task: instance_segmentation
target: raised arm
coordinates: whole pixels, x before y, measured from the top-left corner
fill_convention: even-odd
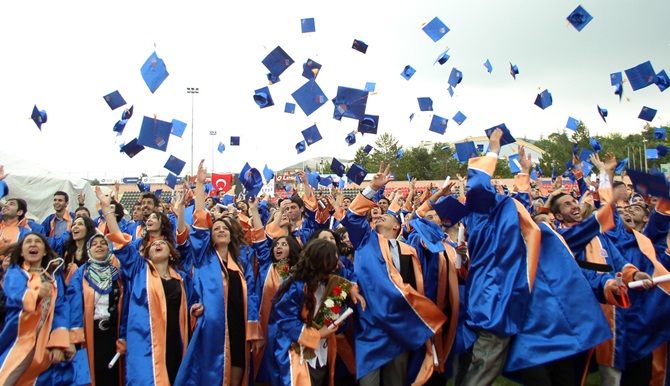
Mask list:
[[[198,167],[196,178],[195,197],[195,210],[205,210],[205,202],[206,198],[205,195],[204,186],[206,178],[207,170],[203,165],[204,163],[204,158],[200,163]]]

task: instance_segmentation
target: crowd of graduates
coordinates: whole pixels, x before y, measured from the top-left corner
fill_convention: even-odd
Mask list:
[[[469,159],[468,175],[440,186],[427,186],[419,195],[413,180],[407,197],[385,186],[394,179],[391,166],[383,165],[357,197],[345,197],[338,188],[320,192],[311,187],[304,172],[297,172],[305,193],[278,200],[220,191],[206,194],[207,170],[199,164],[194,186],[186,181],[169,203],[145,192],[127,219],[116,194],[95,189],[100,208],[80,207],[71,214],[67,192],[53,193],[54,212],[40,224],[28,219],[26,200],[13,196],[0,166],[0,185],[4,203],[0,225],[0,252],[2,259],[2,331],[0,335],[0,383],[4,385],[362,385],[446,385],[450,378],[455,385],[491,385],[501,374],[525,385],[578,385],[591,372],[598,372],[602,385],[664,385],[666,380],[670,283],[662,281],[670,268],[667,240],[670,223],[670,200],[642,195],[614,177],[617,161],[611,154],[590,157],[600,177],[584,176],[577,156],[572,171],[578,187],[566,192],[559,176],[548,190],[530,180],[533,162],[521,145],[518,150],[520,171],[509,190],[492,181],[503,133],[497,129],[490,137],[488,154]]]

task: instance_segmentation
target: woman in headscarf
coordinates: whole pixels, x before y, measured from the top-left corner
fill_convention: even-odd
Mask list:
[[[70,305],[70,340],[72,344],[80,345],[87,350],[88,362],[92,383],[98,386],[117,386],[121,384],[120,362],[118,362],[110,369],[108,364],[116,354],[116,345],[119,338],[120,314],[123,289],[118,267],[118,262],[113,255],[113,248],[111,243],[104,235],[96,234],[89,239],[86,245],[88,261],[74,273],[67,289],[67,299]]]

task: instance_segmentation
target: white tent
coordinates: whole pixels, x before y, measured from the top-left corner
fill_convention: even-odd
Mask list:
[[[96,208],[97,199],[93,188],[88,181],[80,178],[72,177],[66,174],[52,171],[37,163],[8,153],[4,151],[0,156],[0,164],[4,166],[5,172],[9,174],[5,181],[9,188],[9,192],[5,199],[12,198],[21,198],[26,200],[28,208],[28,217],[36,221],[41,222],[50,214],[54,212],[52,202],[55,191],[65,191],[69,196],[69,211],[74,212],[78,207],[78,194],[83,192],[86,196],[85,205],[91,212],[93,218],[99,217]]]

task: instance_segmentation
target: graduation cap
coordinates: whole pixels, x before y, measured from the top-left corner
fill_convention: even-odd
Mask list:
[[[326,187],[331,187],[329,186],[334,185],[334,181],[332,177],[328,176],[324,177],[322,177],[319,182],[319,185]]]
[[[478,153],[483,153],[484,151],[484,145],[482,144],[477,144],[476,147]]]
[[[263,185],[263,182],[261,174],[256,168],[252,168],[246,172],[246,177],[244,183],[243,181],[243,186],[246,190],[246,198],[254,197],[258,195]]]
[[[415,114],[413,112],[412,114],[410,114],[409,119],[410,123],[413,119]]]
[[[421,111],[433,111],[433,102],[431,98],[427,97],[421,97],[417,98],[420,110]]]
[[[657,110],[644,106],[641,111],[638,117],[639,118],[649,122],[651,122],[654,118],[657,112]]]
[[[292,94],[292,96],[303,111],[308,116],[325,104],[328,99],[318,85],[314,79],[311,79]]]
[[[455,122],[460,126],[467,118],[464,114],[459,111],[458,111],[454,117],[451,119]]]
[[[261,109],[266,107],[273,106],[274,104],[268,87],[267,86],[260,89],[255,90],[253,98],[255,102]]]
[[[615,89],[614,94],[619,96],[619,101],[621,101],[623,94],[623,84],[621,83],[615,85]]]
[[[106,95],[103,97],[105,101],[112,110],[113,110],[126,104],[126,102],[119,92],[118,90]]]
[[[406,65],[401,73],[401,76],[407,80],[410,80],[412,76],[416,73],[416,70],[409,65]]]
[[[308,59],[303,65],[303,69],[302,76],[308,79],[315,79],[317,76],[322,66],[322,65],[316,62],[311,59]]]
[[[447,62],[450,58],[450,55],[448,54],[449,48],[441,53],[440,54],[436,59],[433,65],[437,63],[438,63],[441,65],[442,65]]]
[[[453,97],[454,93],[453,87],[451,86],[449,86],[448,89],[447,89],[451,97]]]
[[[439,41],[439,40],[451,30],[437,17],[435,17],[427,24],[421,29],[435,42]]]
[[[513,65],[510,61],[510,75],[512,75],[515,80],[517,75],[519,74],[519,70],[517,65]]]
[[[593,18],[580,4],[567,18],[570,24],[574,27],[579,31],[581,31]]]
[[[646,152],[646,159],[651,160],[658,159],[659,157],[658,150],[656,149],[647,149]]]
[[[297,154],[299,154],[305,151],[306,149],[306,144],[304,140],[303,140],[299,142],[295,145],[296,151],[297,149]]]
[[[318,189],[319,182],[321,179],[320,173],[307,171],[306,174],[307,174],[308,184],[314,188],[314,189]]]
[[[583,174],[583,176],[587,176],[590,174],[594,167],[590,162],[584,161],[582,163],[582,167],[581,167]]]
[[[315,124],[310,127],[306,129],[305,129],[301,132],[304,138],[307,145],[309,146],[317,142],[322,139],[322,137],[316,125],[317,124]]]
[[[301,19],[301,29],[302,33],[308,33],[315,32],[315,23],[314,18],[305,18]]]
[[[335,174],[339,176],[340,177],[342,177],[345,171],[345,165],[335,158],[333,158],[331,162],[330,169]]]
[[[141,68],[141,74],[146,84],[152,93],[154,93],[168,76],[169,74],[166,69],[164,61],[157,56],[156,52],[153,52]]]
[[[654,133],[654,138],[665,141],[666,139],[666,130],[661,128],[655,128]]]
[[[238,175],[238,179],[239,179],[241,183],[244,183],[246,181],[248,173],[251,169],[251,167],[249,163],[247,161]]]
[[[474,158],[478,156],[477,149],[473,141],[464,142],[454,144],[458,161],[462,163],[466,163],[470,158]]]
[[[273,180],[275,175],[274,171],[269,168],[267,164],[264,167],[263,172],[263,176],[265,179],[268,182]]]
[[[512,174],[516,174],[520,172],[521,170],[521,166],[519,160],[519,155],[517,154],[513,154],[508,157],[508,162],[510,170]]]
[[[363,90],[339,86],[338,87],[337,95],[332,101],[334,105],[334,109],[333,118],[339,120],[343,117],[354,118],[352,119],[360,120],[364,118],[369,93],[367,90]]]
[[[165,184],[169,187],[174,190],[175,187],[177,183],[177,177],[175,174],[169,173],[168,174],[168,175],[165,179]]]
[[[279,77],[271,73],[266,74],[266,75],[269,85],[272,85],[280,82],[281,81]]]
[[[590,157],[595,153],[585,148],[583,148],[580,154],[580,160],[584,162],[590,162]]]
[[[356,143],[355,132],[354,133],[353,131],[348,134],[347,135],[345,138],[346,143],[350,146]]]
[[[552,96],[549,92],[549,91],[545,89],[545,90],[538,94],[535,100],[534,104],[544,110],[548,107],[552,105],[553,101]]]
[[[623,77],[621,72],[617,72],[615,73],[611,73],[610,76],[611,86],[614,86],[623,82]]]
[[[489,74],[492,73],[492,69],[493,69],[491,64],[488,58],[484,64],[483,64]]]
[[[173,119],[171,123],[171,134],[181,138],[187,126],[187,124],[178,120],[174,119]]]
[[[144,115],[138,139],[138,144],[162,151],[166,151],[168,145],[170,134],[172,127],[172,123],[145,116]]]
[[[182,171],[186,163],[187,162],[183,161],[172,155],[171,155],[164,166],[166,169],[177,175],[181,174]]]
[[[430,125],[429,130],[430,131],[440,134],[444,134],[446,130],[448,121],[447,119],[436,115],[433,115]]]
[[[296,104],[287,102],[285,105],[284,113],[294,114],[295,110],[295,105]]]
[[[404,154],[404,149],[398,149],[396,156],[396,160],[400,159]]]
[[[597,105],[598,112],[601,117],[605,123],[606,121],[607,123],[606,118],[608,115],[608,110],[600,107],[601,106]]]
[[[615,173],[619,175],[621,174],[626,167],[630,159],[626,158],[619,161],[618,161],[617,165],[615,169]]]
[[[117,136],[121,135],[123,132],[128,121],[127,119],[124,119],[117,121],[118,122],[114,125],[113,130],[115,132],[117,132]]]
[[[47,114],[45,110],[39,110],[35,104],[31,116],[31,118],[35,123],[40,130],[41,130],[41,126],[42,124],[47,122]]]
[[[223,153],[225,150],[225,144],[221,142],[220,142],[217,148],[217,149],[219,153]]]
[[[665,91],[669,86],[670,88],[670,79],[665,71],[666,70],[663,70],[657,74],[654,80],[654,85],[655,83],[661,92]]]
[[[666,156],[670,148],[667,147],[659,144],[656,149],[659,157],[662,157]]]
[[[656,74],[650,61],[647,61],[629,69],[625,70],[626,76],[631,86],[634,91],[644,88],[652,84],[655,78],[656,78]]]
[[[138,144],[138,142],[137,138],[135,138],[126,144],[123,144],[120,148],[120,152],[127,154],[129,158],[132,158],[144,149],[144,146]]]
[[[240,144],[240,137],[238,136],[231,136],[230,139],[230,146],[239,146]]]
[[[593,137],[592,137],[589,139],[590,145],[597,155],[601,151],[602,147],[600,143]]]
[[[571,130],[576,131],[576,130],[578,126],[579,122],[577,119],[570,117],[569,117],[567,122],[566,124],[566,128]]]
[[[627,169],[627,174],[631,180],[634,190],[644,196],[650,196],[666,198],[670,198],[667,180],[663,174],[653,174],[645,173],[641,171],[632,169]]]
[[[262,63],[274,76],[279,77],[288,67],[294,63],[293,59],[278,45],[274,50],[269,53],[262,61]]]
[[[463,73],[455,68],[452,68],[452,70],[449,77],[448,82],[449,85],[454,88],[462,81],[463,77]]]
[[[379,120],[379,116],[373,115],[368,115],[366,114],[363,119],[359,121],[357,131],[363,134],[377,134]]]
[[[140,192],[150,192],[151,188],[150,184],[146,184],[141,180],[140,179],[137,183],[137,186]]]
[[[465,216],[469,213],[467,207],[461,203],[457,199],[452,196],[441,197],[435,204],[431,200],[431,205],[442,221],[442,223],[448,227],[455,225]]]
[[[368,45],[362,41],[355,39],[354,40],[352,44],[352,49],[353,49],[362,53],[365,54],[368,48]]]
[[[374,148],[370,145],[366,145],[363,150],[366,154],[369,154],[373,149]]]
[[[376,87],[376,83],[372,82],[366,82],[365,89],[366,90],[370,92],[374,92]]]
[[[360,185],[364,180],[364,179],[368,173],[362,166],[356,164],[352,164],[352,165],[346,174],[347,178],[352,181],[356,184]]]
[[[502,138],[501,136],[500,142],[501,146],[511,144],[516,142],[515,138],[512,136],[509,130],[504,123],[502,124],[501,124],[485,130],[486,135],[490,139],[492,133],[497,129],[501,129],[503,133]]]
[[[127,109],[124,110],[122,114],[121,120],[127,120],[131,118],[133,114],[134,108],[135,107],[131,105],[131,107]]]

